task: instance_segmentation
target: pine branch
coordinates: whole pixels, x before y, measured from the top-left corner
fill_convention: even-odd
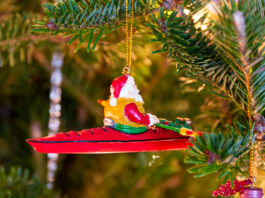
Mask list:
[[[237,124],[237,128],[230,126],[228,127],[226,132],[215,132],[207,134],[206,133],[202,136],[197,136],[195,140],[191,140],[194,146],[187,150],[187,154],[185,157],[185,163],[192,164],[196,165],[193,167],[188,169],[188,172],[194,175],[195,178],[205,176],[213,173],[217,173],[217,180],[219,181],[223,180],[223,184],[228,180],[232,181],[235,176],[245,174],[245,175],[249,174],[240,169],[240,163],[248,152],[249,152],[251,143],[255,141],[255,135],[253,135],[253,130],[246,127],[241,124]],[[246,129],[249,132],[245,133]]]
[[[253,117],[255,113],[261,114],[264,110],[265,101],[264,92],[265,88],[264,77],[264,47],[265,29],[263,13],[265,9],[256,1],[245,1],[238,5],[233,0],[229,6],[224,2],[218,6],[218,20],[212,20],[209,24],[207,32],[202,33],[201,29],[197,29],[194,21],[192,15],[198,11],[196,8],[191,16],[179,16],[176,11],[169,14],[161,8],[158,16],[153,16],[153,24],[150,25],[156,38],[152,40],[163,43],[161,49],[154,52],[167,52],[170,58],[178,62],[181,68],[185,68],[189,76],[200,80],[211,87],[220,91],[216,94],[220,96],[225,96],[240,105],[241,109],[245,111],[249,118]],[[231,127],[227,130],[228,134],[218,133],[205,134],[196,138],[196,141],[192,141],[195,147],[191,147],[185,160],[186,163],[196,164],[196,166],[189,169],[189,173],[195,174],[195,178],[218,172],[218,180],[223,179],[224,181],[231,180],[238,174],[243,173],[239,165],[246,153],[250,152],[251,145],[254,143],[256,134],[253,135],[254,126],[250,118],[246,124],[247,128],[243,128],[235,129]],[[238,12],[240,21],[238,21]]]
[[[153,16],[153,24],[150,25],[156,38],[152,40],[162,42],[162,48],[154,52],[154,53],[166,51],[173,60],[177,61],[181,68],[185,68],[188,72],[189,76],[197,79],[213,88],[219,96],[226,97],[232,100],[244,109],[244,105],[240,98],[245,98],[244,92],[242,90],[243,85],[236,75],[234,71],[230,68],[228,64],[218,52],[215,45],[210,40],[194,27],[195,25],[190,17],[184,18],[182,16],[178,16],[178,12],[173,12],[169,15],[161,9],[158,17]]]
[[[213,35],[213,42],[216,43],[218,51],[223,54],[224,58],[228,60],[230,66],[237,75],[244,86],[242,89],[247,96],[241,100],[245,105],[245,109],[249,115],[252,119],[255,113],[261,114],[265,108],[265,92],[264,94],[265,86],[265,56],[264,52],[265,48],[264,44],[265,40],[265,19],[263,15],[265,11],[264,6],[258,1],[244,1],[243,3],[237,4],[232,0],[229,5],[224,1],[220,7],[221,12],[219,15],[220,20],[214,22],[214,26],[211,30],[211,34]],[[223,29],[230,30],[223,34],[221,33]]]
[[[158,17],[153,16],[153,24],[150,25],[156,38],[152,41],[158,41],[162,43],[162,48],[155,52],[161,52],[166,51],[172,59],[178,62],[181,67],[187,69],[188,73],[191,77],[196,78],[206,84],[218,91],[219,96],[224,96],[232,100],[240,106],[246,113],[250,111],[253,118],[253,113],[263,113],[265,105],[265,91],[265,77],[264,47],[265,18],[261,16],[265,8],[256,1],[244,1],[244,3],[237,4],[233,0],[230,6],[225,2],[218,6],[219,13],[219,20],[212,20],[207,31],[203,35],[200,29],[196,29],[196,24],[192,18],[197,9],[186,17],[180,16],[175,12],[169,15],[162,8]],[[239,29],[234,25],[238,25],[233,19],[233,14],[237,12],[242,12],[246,22],[246,29],[245,33],[239,33]],[[204,20],[203,16],[200,22]]]
[[[49,3],[45,3],[43,6],[45,12],[47,16],[45,19],[36,21],[35,27],[34,31],[41,32],[49,32],[53,35],[56,35],[60,33],[70,38],[68,44],[69,44],[78,39],[80,43],[75,50],[76,53],[84,43],[87,43],[87,51],[94,50],[99,40],[105,35],[122,27],[125,23],[125,0],[99,1],[101,0],[90,1],[65,0],[61,1],[58,1],[56,5]],[[157,6],[155,0],[134,0],[134,9],[135,17],[144,17],[155,10]],[[129,0],[128,10],[130,13],[131,5],[130,7],[131,1]]]
[[[52,43],[61,43],[61,39],[55,38],[51,38],[48,34],[38,35],[31,31],[32,23],[33,18],[37,17],[36,15],[28,14],[16,14],[4,17],[3,17],[0,22],[0,66],[8,65],[13,66],[16,61],[24,62],[29,57],[33,47],[38,44],[45,41],[45,42],[49,41]]]

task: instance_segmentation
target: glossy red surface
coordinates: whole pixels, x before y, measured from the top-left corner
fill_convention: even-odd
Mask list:
[[[129,121],[144,125],[148,126],[150,123],[149,116],[146,114],[140,112],[136,104],[135,103],[131,103],[126,105],[124,110],[125,114],[125,115]]]
[[[173,131],[157,127],[154,129],[150,129],[144,133],[136,134],[128,134],[121,132],[115,130],[115,129],[104,127],[100,128],[85,129],[80,131],[72,131],[65,133],[61,132],[53,136],[48,136],[40,138],[26,140],[37,152],[46,153],[84,154],[103,153],[111,153],[134,152],[162,151],[171,150],[179,150],[186,149],[188,145],[193,145],[188,141],[189,137],[183,136]]]

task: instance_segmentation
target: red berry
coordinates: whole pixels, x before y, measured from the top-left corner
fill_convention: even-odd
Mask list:
[[[218,195],[218,194],[217,190],[213,192],[212,195],[212,196],[217,197]]]
[[[229,197],[237,193],[237,192],[241,192],[242,194],[243,188],[243,187],[250,184],[251,182],[251,180],[249,179],[247,180],[242,181],[234,180],[233,182],[234,186],[233,190],[231,186],[231,181],[227,181],[224,185],[220,185],[217,190],[216,190],[211,194],[215,197],[220,196],[226,197]]]

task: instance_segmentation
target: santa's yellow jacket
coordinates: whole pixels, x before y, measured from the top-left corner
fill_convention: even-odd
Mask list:
[[[102,106],[104,106],[104,114],[105,118],[109,118],[113,120],[115,123],[116,124],[133,127],[139,128],[137,127],[146,127],[146,125],[139,124],[134,122],[130,121],[125,114],[125,109],[126,105],[133,103],[136,104],[137,107],[140,113],[144,114],[145,112],[143,105],[144,104],[135,100],[136,99],[126,98],[121,97],[117,99],[117,103],[115,106],[111,106],[110,104],[110,100],[101,100],[99,101]]]

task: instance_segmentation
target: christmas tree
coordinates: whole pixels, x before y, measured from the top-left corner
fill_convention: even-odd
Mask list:
[[[226,1],[178,0],[128,0],[128,14],[134,7],[133,52],[132,56],[134,77],[146,102],[147,111],[173,120],[176,116],[192,118],[194,129],[210,132],[191,140],[194,146],[183,152],[176,151],[172,152],[107,155],[60,155],[58,162],[51,154],[48,158],[48,172],[46,171],[47,161],[46,156],[34,153],[24,140],[30,137],[39,137],[52,132],[83,129],[101,125],[103,117],[102,109],[97,103],[97,98],[108,97],[110,81],[120,74],[121,69],[125,64],[125,51],[126,0],[67,0],[55,2],[24,1],[18,3],[12,0],[0,2],[1,26],[0,33],[0,81],[1,85],[0,116],[1,129],[0,138],[2,168],[0,189],[3,197],[50,197],[58,195],[70,197],[209,197],[218,185],[230,182],[229,187],[234,188],[234,180],[244,180],[253,175],[256,179],[255,186],[264,187],[265,164],[264,160],[265,104],[265,41],[265,1],[259,0]],[[50,183],[55,179],[53,191],[47,190],[44,185],[47,173]],[[54,171],[59,165],[55,176]]]

